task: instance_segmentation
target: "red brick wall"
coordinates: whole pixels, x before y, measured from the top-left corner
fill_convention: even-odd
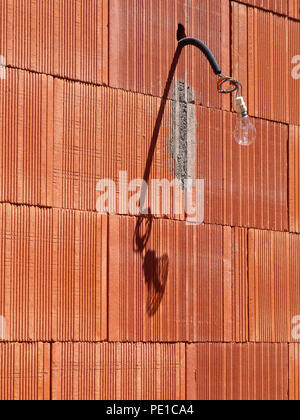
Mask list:
[[[300,315],[300,81],[293,78],[293,57],[300,55],[300,8],[298,0],[46,0],[0,0],[0,54],[6,61],[6,77],[0,81],[0,315],[5,321],[5,338],[0,343],[0,399],[299,399],[300,345],[292,334],[295,318]],[[183,216],[174,214],[174,202],[169,216],[140,221],[129,214],[99,215],[96,211],[96,182],[104,177],[117,181],[119,172],[127,170],[130,179],[143,178],[154,138],[156,143],[148,178],[172,178],[168,145],[175,123],[172,119],[175,79],[192,89],[194,97],[190,103],[197,120],[196,135],[195,177],[205,179],[205,218],[203,226],[187,226]],[[212,48],[225,74],[231,74],[243,82],[245,95],[258,132],[256,144],[250,148],[240,148],[233,140],[235,116],[230,98],[217,92],[216,79],[204,57],[195,48],[185,48],[179,60],[170,89],[165,90],[176,47],[176,33],[180,22],[188,35],[202,39]],[[138,252],[137,226],[143,232],[150,228],[151,233],[144,252]],[[159,272],[159,285],[153,283],[153,264]]]

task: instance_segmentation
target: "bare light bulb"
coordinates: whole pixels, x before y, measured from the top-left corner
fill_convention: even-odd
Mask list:
[[[238,115],[237,118],[237,124],[234,132],[234,136],[237,143],[242,146],[249,146],[255,142],[256,138],[256,133],[257,135],[256,129],[250,120],[245,102],[243,97],[236,97],[236,107]]]

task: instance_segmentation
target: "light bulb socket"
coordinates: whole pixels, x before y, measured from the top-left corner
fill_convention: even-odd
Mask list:
[[[240,96],[241,97],[236,97],[236,109],[237,113],[241,114],[242,117],[246,117],[248,115],[248,111],[244,98]]]

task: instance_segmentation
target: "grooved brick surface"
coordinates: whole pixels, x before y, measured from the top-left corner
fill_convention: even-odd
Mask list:
[[[288,0],[289,10],[289,15],[294,18],[299,20],[300,16],[300,6],[298,0]]]
[[[249,269],[250,337],[251,341],[268,342],[286,342],[295,341],[292,335],[294,317],[300,316],[300,290],[299,286],[300,264],[299,256],[300,248],[300,236],[290,233],[268,232],[250,230],[249,234]]]
[[[297,3],[297,0],[242,0],[241,3],[245,3],[250,5],[253,6],[266,9],[266,10],[275,12],[279,14],[287,15],[290,14],[293,16],[294,10]]]
[[[52,206],[53,146],[53,99],[54,95],[53,84],[53,79],[44,75],[39,75],[32,73],[10,69],[6,69],[6,80],[0,80],[0,92],[1,96],[0,107],[0,133],[1,137],[0,144],[0,201],[48,206]]]
[[[2,0],[0,6],[1,35],[0,42],[0,54],[6,57],[6,64],[15,67],[58,76],[100,84],[108,82],[108,0],[90,0],[86,1],[76,0],[28,0],[24,1],[14,0]]]
[[[46,341],[51,339],[51,297],[52,283],[51,268],[52,249],[51,245],[53,224],[52,223],[51,210],[23,207],[17,207],[5,204],[0,206],[0,277],[1,290],[0,299],[0,314],[6,318],[5,340],[14,341]]]
[[[299,385],[300,379],[300,345],[298,344],[290,344],[289,347],[289,399],[293,401],[299,401],[300,397],[300,389]]]
[[[224,302],[225,325],[224,334],[225,341],[247,342],[249,338],[248,334],[249,330],[249,311],[248,272],[247,268],[248,250],[248,233],[246,229],[234,228],[231,235],[232,245],[231,250],[227,245],[224,249],[224,252],[231,252],[231,264],[225,264],[224,267],[225,272],[224,285]]]
[[[287,168],[288,128],[284,125],[256,119],[254,122],[257,129],[257,139],[255,144],[249,148],[239,147],[233,137],[233,132],[236,125],[236,117],[230,113],[198,107],[197,112],[198,129],[197,134],[197,148],[196,177],[205,180],[205,221],[210,223],[223,224],[234,226],[256,227],[261,229],[282,230],[288,230],[288,223]]]
[[[288,400],[288,344],[193,344],[188,346],[187,351],[187,369],[188,373],[187,390],[187,399],[214,400]]]
[[[37,343],[33,344],[0,343],[0,365],[1,369],[0,380],[0,400],[50,400],[50,394],[50,344]]]
[[[83,210],[96,210],[98,195],[96,188],[99,180],[110,178],[116,183],[116,212],[128,214],[130,210],[127,205],[123,208],[119,205],[120,191],[119,173],[127,170],[127,182],[137,179],[147,179],[149,187],[149,206],[151,207],[151,181],[155,179],[172,181],[174,177],[174,161],[170,155],[170,147],[177,135],[175,130],[184,112],[194,115],[194,119],[189,119],[186,129],[181,134],[187,135],[188,129],[196,133],[197,140],[192,158],[196,177],[205,181],[205,208],[204,217],[206,222],[267,229],[288,230],[287,167],[287,149],[288,131],[287,126],[260,120],[254,121],[258,131],[257,143],[250,149],[240,148],[232,138],[237,119],[231,113],[190,105],[188,109],[173,107],[169,100],[163,106],[160,99],[100,87],[90,86],[12,70],[8,74],[8,84],[12,86],[5,96],[5,119],[1,121],[3,137],[1,161],[2,183],[0,192],[2,200],[19,203],[36,204]],[[172,192],[168,217],[179,219],[185,218],[182,211],[177,214]],[[9,119],[7,111],[12,105],[16,116],[16,121]],[[18,109],[18,103],[24,103],[23,97],[28,97],[28,106]],[[23,90],[16,81],[27,80]],[[30,124],[34,118],[36,125]],[[35,86],[33,95],[31,85]],[[157,215],[161,215],[161,208]]]
[[[109,220],[109,235],[110,239],[109,252],[109,341],[229,341],[242,339],[246,334],[246,307],[245,270],[243,266],[246,262],[242,240],[237,238],[238,246],[232,250],[234,242],[232,229],[214,226],[189,227],[179,222],[156,220],[151,221],[114,216]],[[232,301],[236,302],[236,308],[232,307]]]
[[[57,341],[99,341],[107,338],[107,218],[96,214],[80,212],[71,212],[64,210],[53,210],[53,243],[52,282],[52,340]]]
[[[116,186],[116,212],[128,214],[129,210],[127,206],[128,200],[125,200],[125,209],[119,205],[120,191],[120,172],[127,171],[127,179],[128,183],[135,179],[147,179],[150,188],[152,179],[164,179],[173,180],[172,163],[168,151],[168,140],[171,136],[172,126],[170,102],[165,103],[164,112],[160,114],[161,99],[104,88],[98,88],[55,80],[55,102],[54,175],[53,179],[54,193],[54,205],[58,207],[77,208],[84,210],[95,210],[100,195],[96,191],[98,181],[109,178],[114,181]],[[171,199],[171,217],[174,213],[174,203]]]
[[[179,400],[190,399],[217,400],[299,400],[300,266],[300,147],[300,3],[293,0],[0,0],[0,400]],[[236,116],[233,96],[217,94],[217,79],[203,54],[192,45],[177,51],[177,35],[200,38],[212,49],[224,73],[240,80],[251,119],[257,130],[257,142],[249,148],[238,146],[234,139]],[[193,179],[193,201],[200,185],[204,187],[204,224],[197,226],[186,222],[192,217],[184,207],[184,181]],[[135,217],[141,206],[151,216]],[[148,182],[147,195],[141,194],[142,181]],[[196,208],[197,215],[202,218],[202,209]]]
[[[111,29],[109,39],[110,52],[109,56],[110,76],[109,84],[114,87],[159,96],[163,94],[177,46],[176,34],[179,23],[185,26],[187,35],[202,39],[212,49],[224,73],[229,73],[230,62],[227,50],[230,41],[229,20],[230,12],[228,0],[212,0],[206,1],[192,0],[188,2],[181,0],[110,0],[110,21]],[[206,59],[201,52],[193,47],[189,47],[184,49],[180,58],[176,77],[194,88],[196,102],[210,107],[228,109],[229,103],[229,98],[223,98],[218,95],[215,86],[215,77]],[[208,26],[213,26],[215,31],[209,31]]]
[[[288,42],[289,40],[288,49],[288,83],[289,113],[289,117],[288,121],[290,124],[299,125],[300,103],[300,90],[299,86],[300,76],[300,68],[299,64],[300,60],[300,56],[299,52],[300,48],[300,21],[295,21],[289,20],[288,25]],[[300,3],[299,6],[299,11],[298,20],[300,17]]]
[[[239,76],[235,73],[236,67],[241,68],[248,69],[248,83],[244,83],[243,87],[248,94],[248,106],[250,114],[259,117],[282,122],[289,122],[288,73],[288,20],[268,12],[252,8],[245,8],[245,6],[237,3],[233,3],[233,20],[238,19],[239,15],[243,14],[246,23],[239,25],[233,25],[233,35],[234,43],[238,43],[238,50],[236,49],[233,56],[233,77]],[[273,54],[272,44],[276,43],[276,54]],[[245,25],[247,25],[247,31],[245,37]],[[246,56],[245,51],[249,53]],[[246,75],[244,71],[244,78]]]
[[[0,205],[0,313],[6,320],[5,341],[28,341],[73,340],[94,341],[106,339],[106,304],[107,218],[98,215],[56,210]]]
[[[72,343],[67,344],[55,343],[53,347],[52,370],[53,377],[52,396],[54,400],[158,400],[178,400],[185,399],[185,344],[124,344],[102,343],[94,344]]]
[[[275,15],[269,12],[253,8],[237,3],[232,3],[233,41],[232,57],[233,61],[233,76],[238,77],[242,74],[244,89],[247,93],[249,113],[253,116],[286,123],[299,124],[299,112],[300,108],[299,97],[299,59],[300,36],[299,38],[300,22],[293,21],[281,16]]]
[[[290,220],[290,231],[300,233],[300,169],[300,127],[294,126],[290,126],[289,139],[289,198]]]

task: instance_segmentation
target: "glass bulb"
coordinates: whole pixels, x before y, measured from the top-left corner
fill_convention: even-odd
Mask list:
[[[244,114],[238,113],[237,118],[237,124],[234,132],[234,136],[237,143],[242,146],[248,146],[254,143],[256,139],[256,135],[257,133],[256,129],[253,124],[252,124],[248,115]]]

